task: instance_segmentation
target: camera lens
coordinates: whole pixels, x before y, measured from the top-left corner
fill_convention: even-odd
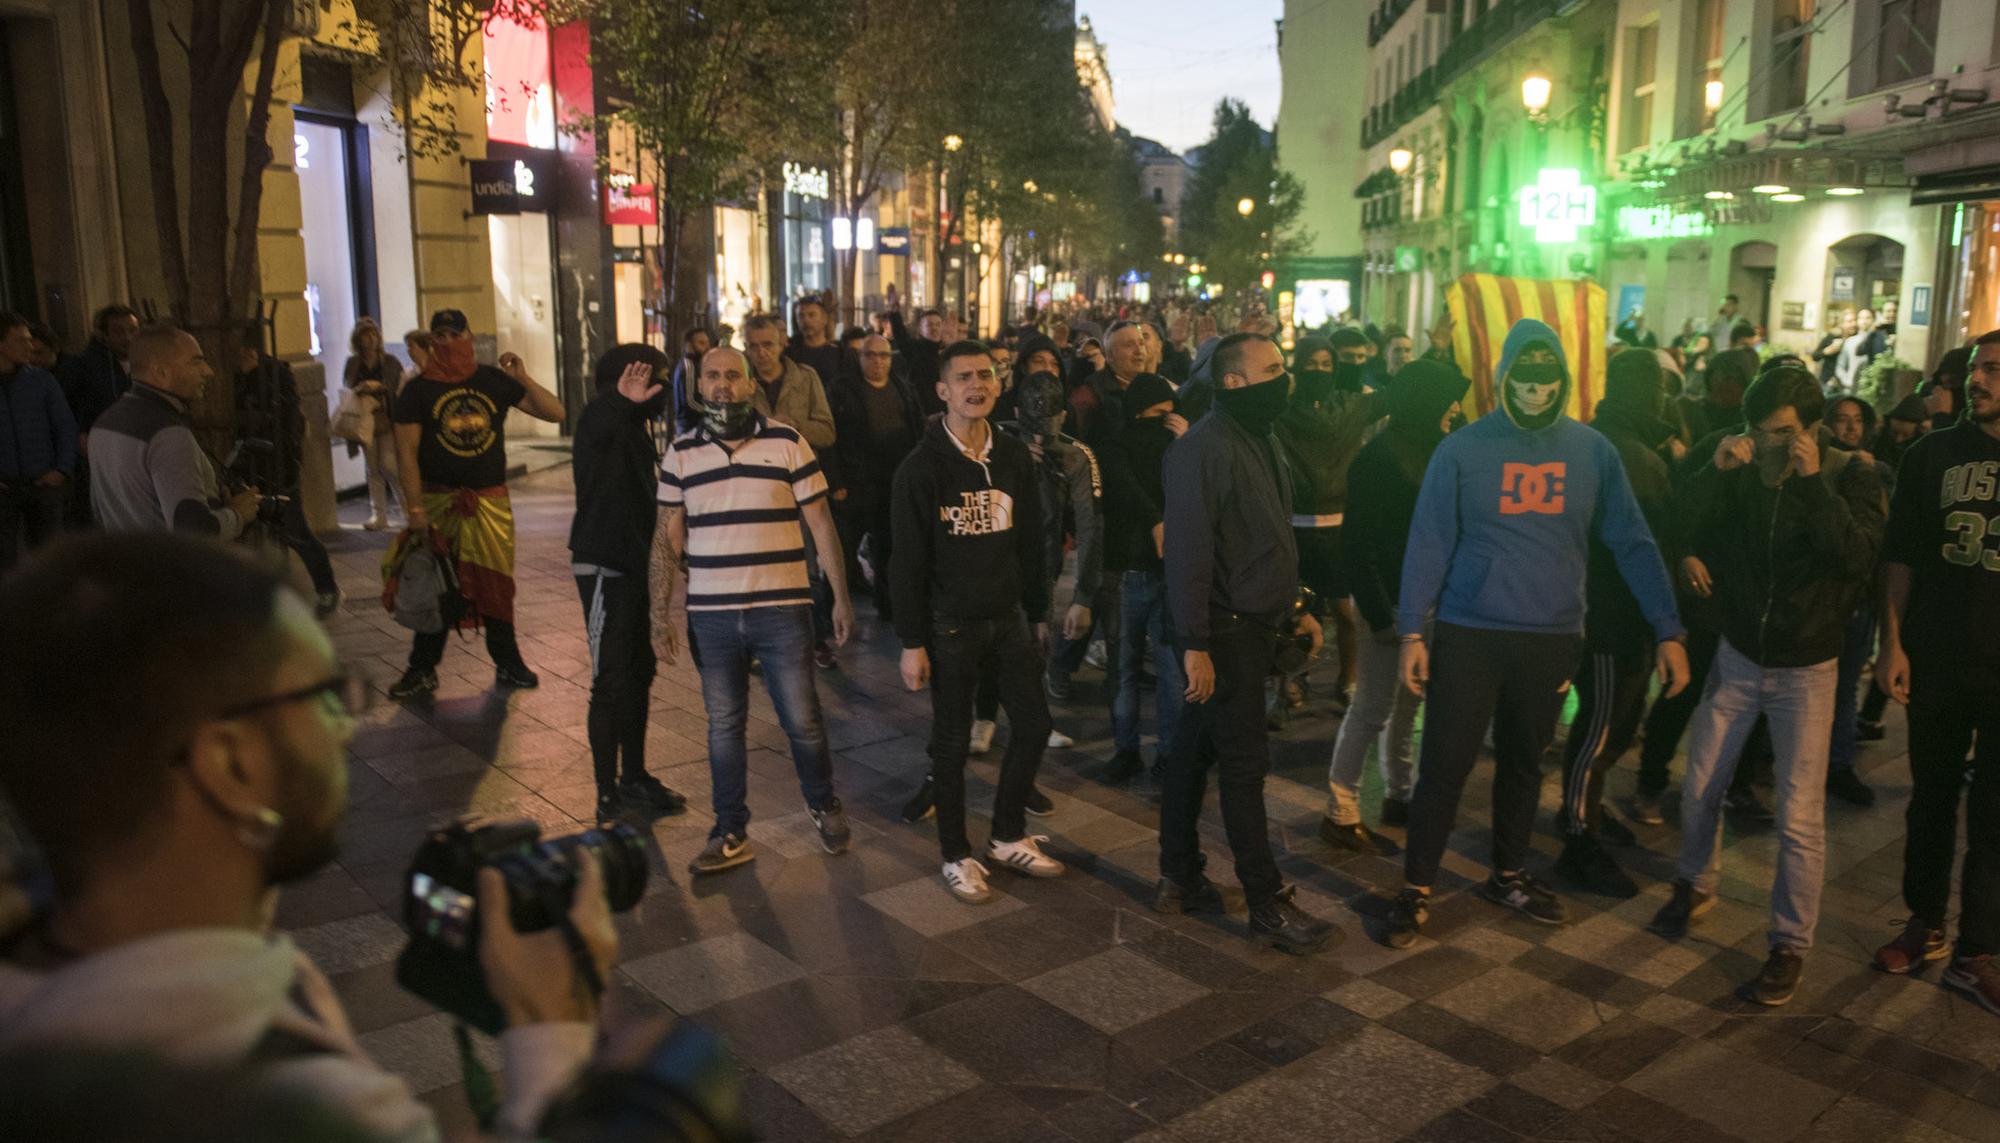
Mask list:
[[[585,849],[597,856],[602,871],[607,901],[612,911],[621,912],[633,907],[643,893],[648,875],[642,838],[633,828],[623,823],[523,846],[492,861],[507,883],[512,925],[519,933],[550,928],[570,908],[578,879],[577,852]]]
[[[602,869],[607,899],[612,912],[623,912],[634,906],[644,892],[648,874],[643,839],[633,827],[622,823],[613,824],[545,842],[542,846],[574,869],[576,849],[588,850],[596,856]]]

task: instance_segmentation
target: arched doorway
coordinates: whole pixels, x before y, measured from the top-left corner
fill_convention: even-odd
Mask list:
[[[1870,309],[1880,315],[1885,304],[1899,299],[1902,285],[1904,250],[1903,243],[1880,235],[1862,234],[1842,239],[1829,247],[1824,311],[1831,317],[1839,311]]]
[[[1747,241],[1736,245],[1731,251],[1728,293],[1736,294],[1739,300],[1738,319],[1749,321],[1769,333],[1771,326],[1769,309],[1778,252],[1775,244],[1763,241]]]

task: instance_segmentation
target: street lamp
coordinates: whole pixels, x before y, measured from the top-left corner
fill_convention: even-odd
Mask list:
[[[1717,114],[1723,102],[1724,86],[1720,80],[1710,80],[1704,84],[1704,109],[1710,115]]]
[[[1030,194],[1035,194],[1038,190],[1038,185],[1032,178],[1024,181],[1023,186],[1023,190]]]
[[[1389,152],[1388,159],[1390,168],[1397,177],[1403,176],[1409,169],[1413,161],[1413,154],[1409,149],[1402,147],[1396,147]]]
[[[945,136],[942,141],[946,150],[954,153],[961,149],[964,143],[963,137],[954,133]]]
[[[1252,214],[1255,208],[1255,200],[1247,196],[1240,199],[1236,205],[1237,212],[1242,216],[1247,218]]]
[[[1545,114],[1549,105],[1552,93],[1552,82],[1546,74],[1538,69],[1529,73],[1522,81],[1521,90],[1522,104],[1531,117],[1538,118]]]

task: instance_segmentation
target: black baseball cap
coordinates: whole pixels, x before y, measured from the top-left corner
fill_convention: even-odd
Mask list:
[[[432,334],[449,333],[470,334],[469,322],[461,310],[450,308],[437,310],[430,318],[429,329]]]

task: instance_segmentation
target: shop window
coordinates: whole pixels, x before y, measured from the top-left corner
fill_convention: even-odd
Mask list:
[[[1164,188],[1156,185],[1152,190],[1152,201],[1156,204],[1164,204]]]
[[[1682,135],[1693,135],[1711,130],[1715,126],[1722,101],[1723,30],[1726,0],[1697,0],[1692,7],[1693,23],[1691,65],[1687,73],[1692,80],[1681,98]]]
[[[1647,146],[1651,140],[1651,126],[1656,80],[1658,25],[1654,23],[1628,29],[1626,37],[1626,56],[1624,64],[1626,94],[1621,111],[1619,151],[1623,153]]]
[[[1772,8],[1770,68],[1764,90],[1765,116],[1774,115],[1804,107],[1808,97],[1808,72],[1817,0],[1775,0]]]
[[[1938,0],[1875,0],[1872,47],[1859,48],[1864,43],[1857,28],[1857,47],[1866,54],[1870,83],[1864,90],[1873,90],[1928,77],[1932,74],[1940,4]],[[1865,29],[1866,23],[1856,22]]]

